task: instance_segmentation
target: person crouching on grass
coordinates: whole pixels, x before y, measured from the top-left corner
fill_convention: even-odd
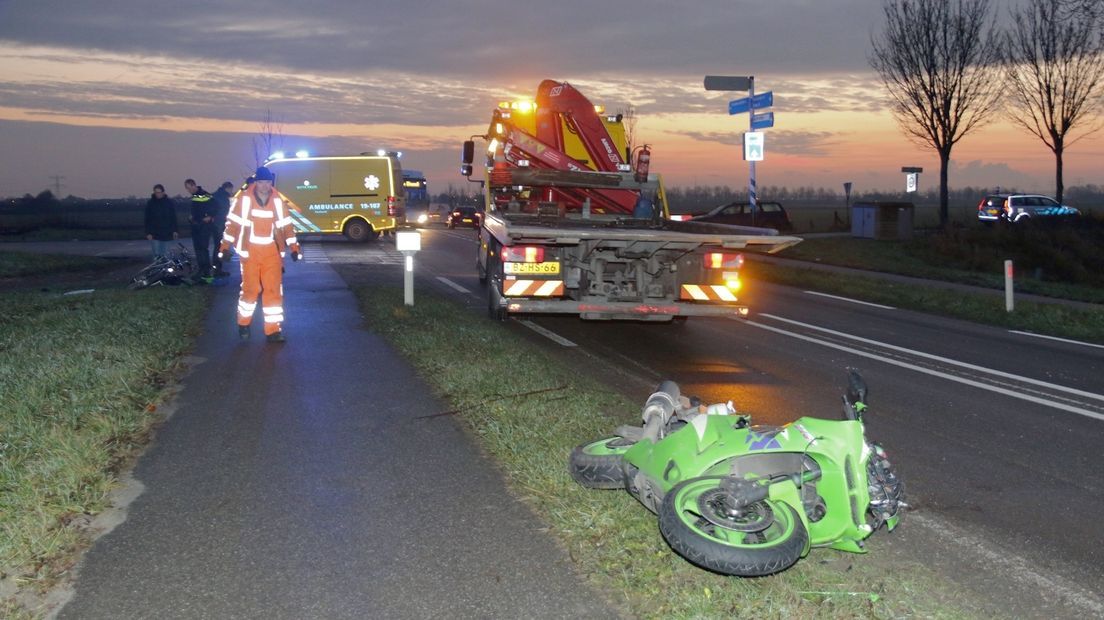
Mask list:
[[[220,259],[224,257],[231,247],[239,254],[242,278],[241,289],[237,310],[237,320],[240,338],[245,341],[250,335],[250,326],[259,295],[263,298],[264,331],[269,342],[285,342],[285,337],[281,329],[284,318],[282,280],[282,257],[289,248],[293,260],[300,261],[301,251],[288,210],[274,188],[275,177],[269,169],[263,166],[256,170],[254,183],[244,190],[231,206],[219,250]]]

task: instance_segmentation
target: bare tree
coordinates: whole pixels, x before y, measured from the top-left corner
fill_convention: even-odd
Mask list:
[[[636,127],[638,118],[635,107],[631,102],[619,111],[622,117],[625,130],[627,156],[625,161],[631,161],[631,155],[635,149]]]
[[[1067,147],[1100,128],[1099,120],[1092,122],[1104,88],[1104,33],[1100,28],[1102,17],[1099,5],[1079,0],[1030,0],[1027,4],[1010,10],[1013,25],[1003,48],[1010,105],[1009,114],[1012,121],[1040,139],[1054,153],[1056,166],[1056,200],[1063,201],[1063,154]],[[1079,136],[1070,138],[1075,126],[1083,130]]]
[[[275,152],[283,147],[283,123],[274,120],[271,110],[266,108],[265,115],[260,123],[258,135],[252,139],[252,143],[255,161],[255,168],[259,167]]]
[[[990,13],[990,0],[888,0],[884,5],[886,24],[883,34],[873,36],[870,63],[889,92],[893,103],[892,112],[906,135],[919,144],[932,147],[938,152],[940,160],[940,223],[945,227],[948,222],[948,166],[953,146],[969,133],[989,121],[998,104],[999,92],[994,74],[1000,58],[999,43]]]

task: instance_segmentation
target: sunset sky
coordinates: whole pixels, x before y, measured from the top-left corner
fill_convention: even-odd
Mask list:
[[[759,186],[817,186],[841,191],[843,181],[853,181],[855,191],[904,188],[901,166],[922,166],[921,190],[938,185],[938,160],[933,150],[910,143],[888,112],[884,90],[869,68],[870,37],[883,26],[882,0],[689,0],[679,3],[650,0],[558,0],[554,2],[463,0],[319,0],[314,2],[202,0],[186,3],[171,0],[0,0],[0,196],[35,194],[60,182],[61,194],[95,198],[146,194],[155,182],[181,194],[187,176],[214,190],[223,180],[240,181],[254,166],[253,142],[267,110],[282,125],[284,150],[306,149],[318,154],[348,154],[384,148],[403,151],[403,167],[424,170],[434,193],[466,184],[457,172],[461,141],[485,131],[494,104],[505,99],[534,96],[537,83],[546,78],[568,81],[612,112],[632,104],[638,113],[637,141],[652,144],[652,169],[663,174],[668,185],[747,185],[748,170],[737,146],[748,115],[728,116],[727,101],[743,94],[704,91],[704,75],[754,75],[756,92],[774,91],[775,128],[766,130],[766,160],[757,166]],[[967,136],[953,151],[950,186],[999,186],[1050,194],[1054,187],[1054,157],[1041,142],[998,116],[987,128]],[[1104,134],[1098,132],[1067,148],[1065,185],[1104,184]],[[1008,2],[995,2],[1004,17]]]

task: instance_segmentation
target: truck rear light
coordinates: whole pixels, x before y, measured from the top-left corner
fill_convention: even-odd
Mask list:
[[[501,253],[501,258],[503,262],[513,262],[536,263],[544,262],[545,254],[544,248],[540,246],[510,246],[508,247],[503,247]]]
[[[396,216],[397,206],[397,202],[395,196],[388,196],[387,201],[387,210],[388,216],[392,217]]]
[[[735,254],[714,252],[706,254],[704,258],[704,263],[706,268],[717,269],[738,269],[743,265],[744,258],[742,254]]]

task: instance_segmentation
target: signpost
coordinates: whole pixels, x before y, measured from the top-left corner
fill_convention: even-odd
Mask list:
[[[773,112],[752,114],[751,119],[751,129],[756,130],[773,127],[774,123],[774,116]]]
[[[744,159],[749,162],[762,161],[764,148],[764,136],[763,132],[746,132],[744,135]]]
[[[916,192],[918,187],[918,175],[923,172],[923,167],[902,167],[901,171],[906,174],[906,193]]]
[[[704,90],[742,91],[750,90],[752,77],[748,76],[705,76],[704,81]]]
[[[773,92],[769,91],[756,95],[754,91],[754,76],[705,76],[704,83],[705,90],[747,91],[749,96],[729,101],[729,115],[749,113],[749,131],[744,134],[744,159],[749,162],[749,202],[754,226],[757,212],[757,198],[755,162],[764,160],[765,151],[765,135],[761,130],[775,126],[773,111],[756,113],[757,109],[773,107]]]
[[[746,97],[730,101],[729,106],[729,114],[732,115],[748,112],[755,108],[765,108],[773,106],[773,91],[768,91],[752,97]]]

